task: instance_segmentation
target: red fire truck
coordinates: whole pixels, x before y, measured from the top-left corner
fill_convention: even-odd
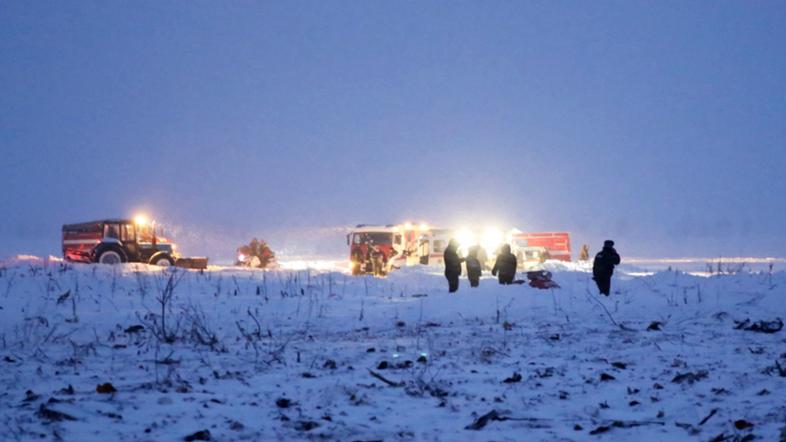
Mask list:
[[[350,261],[353,275],[367,274],[384,275],[392,269],[408,266],[419,265],[443,266],[443,253],[450,239],[456,239],[459,244],[459,253],[464,254],[470,246],[479,246],[479,256],[484,266],[491,267],[502,243],[510,243],[513,253],[517,255],[520,268],[526,269],[536,268],[547,259],[571,261],[570,237],[568,232],[523,232],[514,229],[507,232],[491,227],[482,230],[439,228],[430,227],[426,224],[414,225],[410,223],[394,225],[357,225],[347,236],[347,243],[350,249]]]
[[[569,232],[515,232],[511,236],[514,253],[517,253],[520,262],[523,263],[535,260],[543,261],[547,259],[566,261],[571,261],[571,253]]]
[[[176,245],[157,234],[155,225],[139,219],[106,219],[102,220],[62,225],[62,247],[64,259],[74,262],[112,264],[136,262],[162,266],[175,265],[188,268],[207,268],[207,258],[180,258],[176,251]]]
[[[369,225],[361,224],[352,229],[347,236],[347,243],[350,249],[350,262],[353,275],[368,274],[383,276],[392,269],[415,264],[420,260],[417,254],[417,245],[421,230],[428,228],[424,225],[413,225],[409,223],[397,225]]]
[[[418,264],[435,266],[444,264],[443,254],[450,240],[454,235],[454,231],[450,229],[433,229],[421,233],[419,237],[417,252],[418,258]]]

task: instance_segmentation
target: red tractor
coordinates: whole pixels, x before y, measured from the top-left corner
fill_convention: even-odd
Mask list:
[[[88,263],[116,264],[132,262],[164,266],[176,266],[189,268],[207,268],[207,258],[180,258],[177,253],[175,244],[162,237],[158,236],[154,225],[139,219],[107,219],[96,221],[62,225],[62,246],[64,258],[68,261]]]

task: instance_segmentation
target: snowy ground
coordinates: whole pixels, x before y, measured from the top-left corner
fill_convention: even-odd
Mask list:
[[[142,265],[106,266],[65,265],[57,261],[15,260],[0,265],[0,439],[90,441],[121,440],[173,440],[210,435],[213,440],[448,440],[749,440],[786,440],[786,330],[768,333],[735,329],[735,321],[786,318],[786,273],[747,273],[706,277],[666,271],[646,276],[616,275],[613,296],[599,300],[587,273],[578,268],[554,272],[562,289],[543,291],[523,286],[500,286],[486,278],[479,289],[470,289],[464,279],[458,294],[448,294],[443,276],[423,270],[404,270],[384,279],[350,277],[340,273],[309,271],[256,272],[238,269],[164,272]],[[169,294],[163,326],[159,300]]]

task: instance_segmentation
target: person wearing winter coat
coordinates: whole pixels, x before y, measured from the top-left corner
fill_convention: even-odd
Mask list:
[[[465,260],[459,257],[457,249],[458,249],[458,244],[455,239],[451,239],[447,247],[444,252],[443,256],[445,267],[445,275],[448,281],[449,287],[449,292],[452,293],[457,291],[459,287],[459,278],[461,274],[461,263]]]
[[[600,293],[609,296],[610,292],[611,279],[615,266],[620,264],[621,259],[614,247],[614,242],[610,240],[606,240],[601,251],[596,254],[593,264],[593,279],[596,283]]]
[[[478,257],[479,246],[474,246],[469,249],[465,262],[467,272],[467,276],[471,287],[479,287],[479,280],[482,273],[482,268],[481,263]]]
[[[498,277],[499,284],[512,284],[515,278],[517,266],[517,260],[516,256],[512,254],[510,245],[504,244],[501,248],[500,252],[497,256],[495,264],[491,272],[493,275]]]

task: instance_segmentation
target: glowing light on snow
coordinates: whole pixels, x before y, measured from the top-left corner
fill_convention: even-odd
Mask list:
[[[419,226],[420,230],[423,231],[424,231],[429,229],[429,225],[426,223],[421,223]]]
[[[244,254],[240,253],[237,258],[239,262],[245,262],[246,258],[246,256]]]
[[[404,225],[404,229],[407,230],[412,230],[413,228],[413,224],[410,222],[406,222]]]
[[[344,260],[296,260],[283,260],[278,262],[279,268],[285,270],[289,270],[296,271],[310,269],[318,271],[343,272],[350,272],[352,262]]]

